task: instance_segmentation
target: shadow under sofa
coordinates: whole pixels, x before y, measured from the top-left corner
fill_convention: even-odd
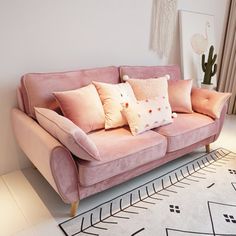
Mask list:
[[[215,141],[218,137],[221,131],[227,108],[226,103],[222,110],[219,118],[214,119],[206,115],[195,112],[189,114],[179,113],[173,123],[150,130],[136,136],[132,136],[127,126],[105,131],[104,129],[95,131],[87,134],[88,138],[94,143],[103,158],[99,161],[97,160],[87,161],[75,156],[60,142],[39,125],[35,118],[34,107],[41,107],[48,108],[52,110],[59,111],[59,107],[52,93],[55,91],[63,91],[80,88],[89,84],[94,80],[102,82],[113,83],[120,83],[123,75],[128,75],[131,77],[145,79],[153,77],[157,77],[169,74],[171,79],[181,79],[180,72],[178,65],[171,65],[167,66],[126,66],[116,67],[112,66],[103,68],[85,69],[70,72],[48,73],[32,73],[24,75],[21,79],[21,83],[17,90],[18,108],[12,109],[12,123],[17,141],[22,150],[60,196],[65,203],[71,204],[71,215],[74,216],[77,211],[79,200],[119,184],[153,169],[192,151],[197,148],[205,145],[208,153],[210,149],[209,144]],[[81,155],[84,155],[85,150],[81,146]]]

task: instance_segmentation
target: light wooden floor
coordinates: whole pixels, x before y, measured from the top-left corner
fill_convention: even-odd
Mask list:
[[[58,196],[36,169],[32,168],[28,168],[21,171],[17,171],[1,176],[0,177],[0,236],[16,235],[19,236],[42,236],[46,235],[61,236],[63,235],[57,224],[68,218],[69,205],[63,203]],[[165,172],[165,166],[164,166],[119,186],[118,186],[81,201],[79,211],[82,212],[104,201],[108,198],[111,198],[122,192],[139,185],[143,181],[150,179],[154,176],[157,171],[160,174]],[[236,152],[236,116],[227,116],[222,132],[218,140],[210,146],[213,148],[223,147],[232,151]],[[190,155],[187,156],[170,164],[174,165],[181,163],[189,160]],[[194,153],[204,152],[204,148],[200,148]]]

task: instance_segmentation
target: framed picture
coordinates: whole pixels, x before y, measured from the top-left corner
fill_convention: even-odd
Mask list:
[[[199,87],[203,79],[204,75],[201,64],[203,52],[208,58],[209,49],[212,44],[215,48],[214,20],[214,16],[200,13],[185,11],[179,11],[180,33],[181,62],[184,79],[193,79],[194,85]],[[215,75],[212,79],[212,83],[216,86],[216,80]]]

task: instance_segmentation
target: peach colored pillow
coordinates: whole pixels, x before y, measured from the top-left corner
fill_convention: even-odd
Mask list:
[[[150,129],[164,125],[172,122],[172,114],[170,105],[168,101],[168,98],[163,96],[159,96],[154,99],[150,99],[134,102],[128,103],[124,103],[122,104],[123,108],[122,112],[125,116],[127,120],[132,134],[136,135]]]
[[[104,110],[105,114],[105,129],[120,127],[128,123],[127,122],[126,120],[123,116],[121,112],[122,108],[121,103],[126,102],[135,102],[136,100],[135,96],[131,87],[128,83],[112,84],[93,81],[94,86],[95,85],[103,105]]]
[[[221,111],[224,105],[231,95],[230,93],[222,93],[214,91],[206,90],[208,89],[193,88],[192,91],[191,97],[193,110],[197,112],[205,114],[213,118],[220,118]]]
[[[192,85],[192,80],[168,80],[168,91],[170,106],[171,104],[172,111],[179,112],[188,113],[192,113],[191,93]]]
[[[99,152],[96,146],[93,142],[84,131],[77,126],[70,120],[65,117],[58,114],[54,111],[46,108],[35,108],[35,112],[37,120],[41,126],[68,148],[74,155],[82,159],[87,160],[101,160]]]
[[[83,130],[87,133],[91,131],[104,128],[105,117],[102,104],[96,89],[94,85],[90,83],[90,85],[74,90],[59,92],[55,92],[53,93],[55,96],[65,117],[69,118],[73,122]]]
[[[158,78],[142,79],[129,78],[129,76],[125,75],[123,76],[123,80],[128,82],[131,86],[133,90],[137,100],[141,100],[152,99],[160,95],[161,96],[167,96],[168,98],[168,85],[167,81],[169,78],[169,76],[168,75],[161,77]]]

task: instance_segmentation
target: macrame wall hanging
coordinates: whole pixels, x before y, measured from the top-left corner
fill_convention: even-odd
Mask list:
[[[171,49],[173,39],[173,35],[176,22],[177,6],[177,0],[153,0],[152,18],[151,35],[150,48],[155,52],[162,58],[163,56],[168,57]]]

